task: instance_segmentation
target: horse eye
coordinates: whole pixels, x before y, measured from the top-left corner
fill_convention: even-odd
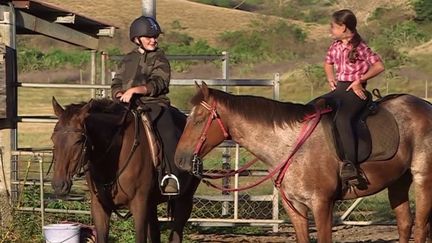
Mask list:
[[[202,123],[203,123],[204,120],[202,119],[198,119],[194,120],[194,125],[198,125]]]

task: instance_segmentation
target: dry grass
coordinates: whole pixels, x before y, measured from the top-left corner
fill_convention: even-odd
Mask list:
[[[271,16],[265,16],[260,14],[237,10],[211,6],[183,0],[156,0],[157,17],[164,30],[168,31],[172,29],[171,24],[175,21],[179,21],[182,27],[182,32],[191,36],[196,39],[202,39],[213,45],[217,45],[217,39],[220,34],[226,31],[235,31],[248,29],[252,28],[251,22],[255,20],[274,21],[281,20],[301,26],[308,34],[311,40],[317,40],[328,36],[328,25],[309,24],[299,21],[292,20]],[[120,27],[117,39],[122,39],[116,43],[112,42],[112,44],[122,45],[122,49],[127,47],[123,45],[128,44],[127,33],[130,22],[135,18],[142,14],[142,2],[138,0],[128,1],[106,0],[94,0],[90,1],[82,0],[46,0],[50,3],[72,11]],[[377,7],[385,7],[398,6],[411,14],[413,12],[408,0],[362,0],[356,1],[342,0],[333,6],[334,10],[345,8],[352,9],[356,14],[361,22],[365,22],[369,16]]]
[[[232,31],[243,30],[251,28],[251,22],[255,20],[275,21],[281,20],[300,25],[313,36],[320,36],[327,29],[320,25],[310,24],[305,24],[300,21],[296,21],[237,10],[210,6],[183,0],[158,0],[156,5],[157,9],[157,17],[164,30],[171,30],[171,23],[178,20],[183,28],[182,32],[187,34],[196,39],[201,39],[206,40],[211,44],[217,44],[217,37],[222,33],[226,31]],[[67,1],[61,0],[48,0],[48,2],[61,7],[119,27],[123,31],[127,30],[130,23],[133,19],[142,14],[142,10],[141,0],[129,1],[126,5],[123,1],[120,5],[118,0],[95,0],[91,1],[79,0],[71,0]]]

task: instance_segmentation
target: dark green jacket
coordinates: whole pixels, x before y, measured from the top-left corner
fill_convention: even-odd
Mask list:
[[[114,100],[116,93],[125,91],[130,88],[142,85],[146,85],[149,92],[149,94],[140,98],[144,102],[170,102],[166,95],[169,91],[170,75],[170,65],[163,51],[159,48],[154,51],[141,54],[136,48],[125,56],[121,62],[118,70],[112,80],[111,89],[111,94]]]

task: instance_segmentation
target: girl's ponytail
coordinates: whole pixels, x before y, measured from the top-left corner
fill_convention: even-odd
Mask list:
[[[349,42],[352,46],[352,49],[349,51],[348,56],[349,60],[351,63],[355,63],[358,57],[358,55],[357,48],[359,44],[363,41],[362,38],[356,30],[355,29],[354,35],[352,38]]]

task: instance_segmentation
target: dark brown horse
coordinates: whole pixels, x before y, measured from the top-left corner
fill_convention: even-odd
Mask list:
[[[280,191],[287,199],[283,201],[284,207],[290,217],[296,232],[297,242],[309,242],[307,211],[311,210],[315,221],[319,242],[331,242],[332,236],[333,208],[336,200],[350,199],[370,195],[387,188],[390,203],[396,214],[400,242],[408,242],[411,233],[412,221],[409,206],[408,192],[411,184],[414,184],[416,205],[415,220],[415,242],[425,242],[428,235],[432,204],[432,104],[410,95],[403,95],[382,102],[380,107],[389,111],[397,121],[400,139],[396,154],[386,161],[367,161],[361,164],[360,168],[366,180],[366,185],[360,189],[343,190],[338,175],[340,160],[328,135],[327,128],[321,120],[311,135],[291,158],[291,164],[282,176]],[[188,171],[197,166],[190,161],[199,161],[197,156],[204,156],[225,139],[224,130],[231,139],[243,146],[268,166],[268,172],[273,171],[282,162],[286,161],[295,145],[304,123],[303,119],[306,115],[314,112],[314,107],[307,105],[280,102],[256,96],[238,96],[208,88],[204,83],[192,99],[192,109],[182,136],[178,144],[175,159],[178,166]],[[202,146],[199,145],[200,137],[206,139]],[[209,129],[204,129],[209,119],[210,121]]]
[[[88,103],[72,104],[63,109],[53,97],[53,109],[58,118],[52,137],[54,148],[54,173],[52,184],[56,194],[63,195],[69,193],[72,183],[72,177],[80,173],[84,173],[91,192],[91,212],[96,229],[98,242],[107,242],[111,214],[122,208],[128,208],[134,220],[136,235],[136,242],[146,242],[148,232],[152,242],[160,242],[160,232],[157,214],[157,205],[168,200],[168,197],[161,195],[158,186],[155,166],[149,151],[149,143],[147,139],[141,122],[134,119],[132,114],[123,105],[106,99],[98,100],[92,100]],[[182,242],[183,230],[192,210],[193,195],[200,181],[189,174],[185,173],[179,177],[181,194],[173,199],[171,205],[173,221],[170,222],[172,231],[169,238],[171,242]],[[184,126],[186,117],[175,109],[180,134]]]

